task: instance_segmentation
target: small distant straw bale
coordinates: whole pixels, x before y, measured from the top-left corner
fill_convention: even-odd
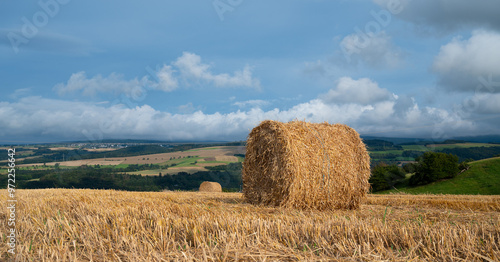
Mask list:
[[[211,182],[205,181],[200,185],[199,190],[201,192],[222,192],[222,188],[220,184],[216,182]]]
[[[343,124],[330,124],[326,123],[316,124],[299,121],[284,123],[270,120],[266,120],[252,130],[248,138],[242,176],[243,184],[243,193],[246,200],[252,204],[291,207],[303,209],[357,209],[369,189],[370,159],[365,145],[355,130]]]

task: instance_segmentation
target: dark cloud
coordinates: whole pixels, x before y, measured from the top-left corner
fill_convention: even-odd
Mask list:
[[[466,27],[470,27],[485,26],[496,30],[500,30],[500,17],[499,13],[500,7],[500,1],[496,0],[477,0],[473,1],[467,0],[416,0],[410,1],[400,0],[405,4],[403,10],[396,16],[402,19],[410,22],[422,27],[430,27],[435,30],[443,32],[448,32]],[[394,0],[375,0],[373,1],[381,6],[386,6],[388,2]]]

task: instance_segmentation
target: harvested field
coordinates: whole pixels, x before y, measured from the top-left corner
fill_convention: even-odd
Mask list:
[[[66,150],[74,150],[79,148],[77,147],[50,147],[52,148],[48,148],[53,151]]]
[[[500,257],[500,215],[498,207],[500,196],[423,196],[412,204],[414,195],[390,195],[380,196],[368,195],[358,210],[314,211],[256,206],[244,202],[240,193],[158,192],[133,192],[97,190],[45,189],[41,190],[17,190],[16,226],[18,242],[16,252],[18,261],[233,261],[461,261],[498,261]],[[2,232],[8,232],[7,222],[8,210],[4,207],[0,212]],[[7,245],[1,245],[1,261],[7,260]],[[0,201],[6,202],[7,190],[0,190]],[[456,201],[469,203],[460,206]]]
[[[201,161],[202,162],[198,162],[197,165],[197,166],[206,167],[216,166],[225,165],[224,163],[205,163]]]
[[[215,159],[215,161],[230,162],[238,162],[238,158],[235,156],[216,156]]]
[[[490,195],[486,196],[480,195],[437,195],[425,194],[421,195],[399,194],[393,194],[389,195],[372,195],[363,203],[371,205],[400,206],[430,208],[452,209],[457,210],[491,211],[500,212],[500,196]]]
[[[234,156],[234,154],[240,154],[245,152],[244,147],[234,146],[227,146],[225,147],[219,147],[214,149],[194,150],[183,151],[177,152],[157,154],[139,156],[127,157],[123,163],[126,164],[150,164],[148,163],[159,164],[165,162],[169,160],[173,157],[177,158],[181,157],[196,156],[203,158],[211,157],[224,156]]]

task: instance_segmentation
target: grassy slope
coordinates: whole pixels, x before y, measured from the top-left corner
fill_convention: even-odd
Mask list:
[[[430,193],[433,194],[470,194],[493,195],[500,195],[500,157],[498,157],[472,162],[469,170],[452,179],[432,183],[427,185],[411,188],[407,188],[399,189],[399,191],[414,194]],[[380,193],[386,193],[397,192],[396,190],[387,190]]]

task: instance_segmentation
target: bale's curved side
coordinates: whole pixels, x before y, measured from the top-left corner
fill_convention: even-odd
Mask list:
[[[353,209],[358,207],[361,200],[366,194],[369,188],[368,180],[370,175],[369,157],[364,144],[355,130],[345,125],[339,124],[331,125],[327,123],[315,124],[299,121],[284,123],[269,120],[263,122],[252,130],[247,141],[247,148],[242,175],[244,196],[249,203],[279,206],[321,209],[338,208]]]
[[[222,192],[222,188],[220,184],[216,182],[211,182],[205,181],[200,185],[199,190],[201,192]]]

